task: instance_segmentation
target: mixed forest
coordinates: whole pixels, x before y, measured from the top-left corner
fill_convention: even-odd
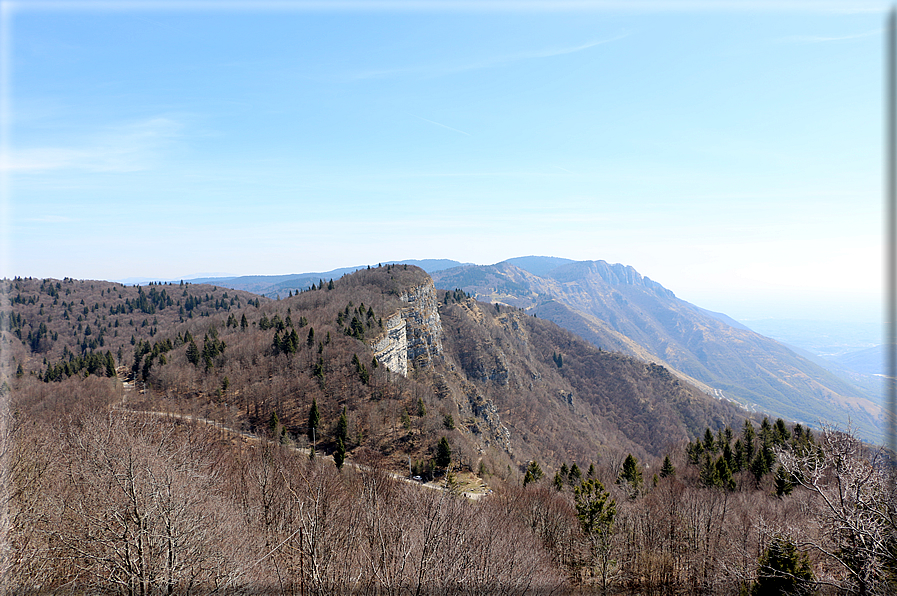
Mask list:
[[[476,302],[462,291],[436,290],[426,274],[413,266],[391,265],[362,270],[273,301],[242,291],[185,283],[129,286],[103,281],[5,279],[0,329],[4,357],[2,437],[2,582],[10,593],[85,594],[521,594],[548,593],[731,594],[894,593],[897,589],[897,510],[893,462],[886,451],[859,441],[849,428],[799,424],[749,413],[708,396],[659,365],[600,349],[520,308]],[[439,320],[409,359],[407,377],[386,368],[372,346],[388,333],[389,320],[400,314],[415,328],[421,296],[432,296]]]

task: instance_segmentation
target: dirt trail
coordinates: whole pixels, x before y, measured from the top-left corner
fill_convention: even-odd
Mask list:
[[[128,396],[143,392],[136,388],[134,383],[129,381],[121,381],[122,389],[122,399],[120,403],[113,406],[113,411],[119,412],[125,415],[145,415],[163,418],[186,420],[191,422],[209,425],[222,432],[236,436],[250,442],[260,443],[263,439],[256,434],[235,429],[217,421],[193,415],[151,410],[135,410],[127,407]],[[478,500],[492,492],[482,480],[472,474],[455,474],[456,481],[454,487],[449,486],[446,481],[421,482],[395,472],[387,473],[396,480],[401,481],[425,488],[436,490],[453,490],[472,500]],[[283,447],[309,458],[311,449],[287,444]],[[350,461],[347,456],[344,466],[349,466],[356,469],[368,469],[367,467]],[[327,461],[333,462],[332,456],[317,454],[314,455]]]

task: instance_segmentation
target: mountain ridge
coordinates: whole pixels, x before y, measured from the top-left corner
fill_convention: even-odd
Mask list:
[[[829,371],[780,344],[753,332],[750,328],[721,313],[715,313],[678,299],[675,293],[629,266],[598,261],[575,261],[558,257],[533,256],[512,258],[492,265],[472,265],[446,259],[411,261],[421,264],[445,290],[459,287],[484,300],[526,309],[532,314],[553,320],[600,347],[619,351],[669,368],[680,378],[719,398],[723,397],[745,406],[811,424],[823,419],[842,423],[846,412],[860,425],[866,438],[880,441],[880,407],[872,396],[867,379]],[[302,289],[289,286],[311,285],[357,269],[345,268],[333,271],[279,276],[252,276],[210,281],[276,298]]]
[[[597,261],[585,261],[565,264],[550,270],[545,277],[536,276],[506,261],[490,266],[461,267],[433,273],[434,280],[443,287],[459,287],[484,300],[510,304],[549,318],[582,334],[582,322],[574,324],[569,316],[560,319],[560,311],[543,308],[548,299],[556,300],[578,313],[590,315],[647,350],[652,355],[687,377],[691,377],[712,388],[715,394],[734,399],[746,407],[762,409],[772,414],[814,425],[821,418],[844,424],[848,414],[869,440],[881,441],[881,408],[863,391],[771,340],[755,333],[743,325],[734,328],[725,322],[728,317],[707,311],[677,298],[674,293],[628,266]],[[597,335],[591,337],[592,342],[601,345]],[[626,352],[644,358],[644,354]]]

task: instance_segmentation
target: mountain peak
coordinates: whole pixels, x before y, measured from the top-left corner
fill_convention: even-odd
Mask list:
[[[610,285],[624,285],[641,287],[652,290],[661,295],[671,298],[675,298],[675,294],[660,284],[641,274],[631,266],[616,263],[610,264],[602,260],[595,261],[583,261],[571,262],[551,270],[549,277],[560,282],[569,282],[599,278],[604,282]]]
[[[524,257],[517,257],[505,260],[497,264],[506,263],[511,264],[536,276],[543,277],[555,268],[574,262],[570,259],[548,256],[528,256]]]

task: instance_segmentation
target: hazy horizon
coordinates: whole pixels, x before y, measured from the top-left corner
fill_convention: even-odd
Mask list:
[[[723,2],[713,6],[585,3],[560,7],[495,3],[450,9],[439,3],[352,3],[332,8],[307,3],[245,4],[145,2],[112,9],[99,3],[4,4],[3,89],[3,276],[175,279],[189,271],[228,271],[237,276],[322,271],[413,255],[487,264],[529,254],[628,264],[693,304],[740,319],[765,318],[876,321],[882,316],[882,34],[886,3],[758,5]]]

